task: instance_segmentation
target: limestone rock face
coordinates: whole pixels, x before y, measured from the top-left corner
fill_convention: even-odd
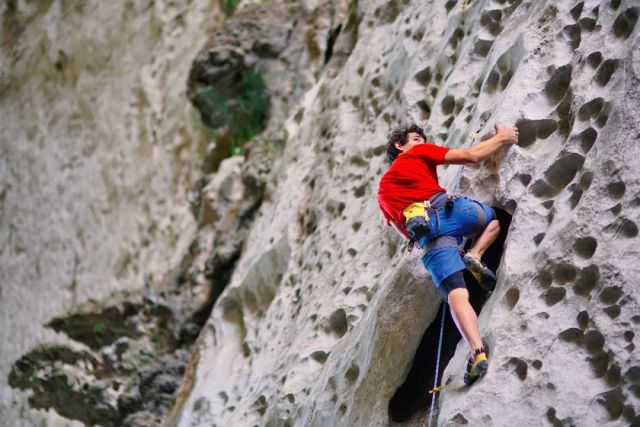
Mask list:
[[[468,351],[461,342],[444,370],[434,425],[640,425],[640,359],[635,345],[640,313],[637,295],[640,144],[638,30],[638,0],[522,0],[432,1],[414,0],[242,2],[222,27],[221,2],[193,1],[81,4],[11,1],[1,6],[0,115],[3,127],[0,162],[0,339],[0,425],[158,425],[201,426],[370,426],[426,425],[428,383],[422,378],[413,412],[400,417],[391,403],[408,376],[436,369],[414,357],[425,346],[435,353],[438,327],[441,298],[418,260],[409,258],[398,235],[385,225],[376,202],[377,183],[387,167],[385,137],[392,127],[413,122],[421,124],[432,142],[452,148],[468,147],[491,132],[495,122],[518,126],[521,140],[480,165],[440,167],[441,185],[493,205],[511,217],[495,289],[482,309],[479,325],[490,354],[488,375],[470,389],[461,380]],[[255,116],[246,113],[246,95],[264,97]],[[245,141],[240,156],[226,158],[240,134]],[[244,135],[243,121],[261,119]]]
[[[168,2],[138,1],[126,2],[23,1],[0,2],[0,128],[0,339],[0,424],[15,426],[52,425],[80,425],[61,418],[53,411],[31,409],[25,396],[29,395],[7,385],[12,364],[41,341],[65,339],[43,325],[90,298],[100,299],[117,290],[140,288],[146,283],[161,283],[182,261],[198,226],[189,211],[188,194],[199,175],[197,154],[206,141],[197,116],[186,96],[186,82],[192,60],[224,16],[217,1],[199,0]]]
[[[352,28],[349,44],[354,46],[338,69],[327,66],[286,122],[287,143],[267,182],[265,198],[227,288],[219,298],[199,339],[194,368],[186,376],[185,400],[173,415],[178,425],[374,426],[390,424],[389,402],[408,372],[426,326],[435,320],[440,300],[418,261],[404,261],[399,239],[384,224],[375,199],[378,180],[386,168],[384,138],[392,126],[413,121],[423,125],[433,142],[450,147],[467,147],[492,130],[495,121],[519,126],[521,141],[478,167],[451,166],[440,169],[440,181],[447,189],[485,201],[513,215],[499,272],[499,280],[480,317],[481,331],[490,350],[490,370],[486,377],[470,389],[461,384],[467,350],[461,343],[443,376],[451,381],[438,403],[439,425],[637,425],[640,421],[635,330],[639,321],[634,279],[637,275],[638,212],[638,115],[637,2],[629,1],[513,1],[442,2],[378,1],[357,4],[341,28]],[[411,422],[424,421],[424,407]]]

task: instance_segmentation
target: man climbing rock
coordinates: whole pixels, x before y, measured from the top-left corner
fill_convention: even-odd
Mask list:
[[[462,272],[467,267],[485,290],[492,290],[496,280],[494,273],[481,261],[483,254],[500,233],[499,224],[491,207],[466,197],[447,195],[446,190],[439,185],[435,166],[443,164],[476,164],[492,155],[502,147],[517,142],[518,132],[516,128],[507,128],[495,123],[496,135],[465,149],[451,149],[427,143],[423,130],[416,125],[394,130],[390,133],[387,144],[387,155],[391,165],[380,181],[378,192],[378,202],[388,225],[393,225],[403,237],[410,240],[409,247],[416,245],[423,249],[422,263],[429,272],[435,285],[449,304],[452,317],[471,350],[471,355],[464,378],[465,383],[470,385],[487,372],[488,362],[479,331],[477,316],[470,303]],[[459,249],[464,237],[476,237],[471,249],[462,257]]]

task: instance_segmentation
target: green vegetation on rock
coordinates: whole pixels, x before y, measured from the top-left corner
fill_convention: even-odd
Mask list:
[[[237,0],[224,0],[224,7],[226,15],[229,16],[234,12],[237,5]]]
[[[226,97],[214,88],[209,87],[201,91],[196,98],[201,111],[210,112],[212,125],[221,124],[226,125],[230,149],[229,155],[240,155],[244,153],[244,144],[257,135],[264,129],[265,121],[267,114],[267,99],[265,93],[265,85],[260,71],[250,70],[243,73],[237,86],[237,95],[233,97]]]

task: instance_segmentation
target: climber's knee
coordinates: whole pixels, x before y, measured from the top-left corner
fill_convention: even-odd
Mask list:
[[[461,290],[468,295],[468,293],[465,285],[464,278],[462,271],[458,271],[446,277],[441,283],[438,289],[447,302],[452,292],[456,292],[456,296]]]
[[[451,301],[456,300],[467,300],[468,302],[469,295],[468,290],[465,288],[456,288],[451,291],[448,296],[449,303],[451,304]]]

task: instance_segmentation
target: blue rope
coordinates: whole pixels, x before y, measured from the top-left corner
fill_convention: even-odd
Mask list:
[[[443,306],[440,332],[438,348],[437,353],[436,366],[434,384],[434,390],[438,385],[439,367],[440,363],[442,343],[443,339],[444,324],[446,312],[446,302],[443,302],[442,305]],[[428,426],[432,427],[433,417],[433,411],[434,413],[436,395],[438,392],[432,393],[432,398]]]

